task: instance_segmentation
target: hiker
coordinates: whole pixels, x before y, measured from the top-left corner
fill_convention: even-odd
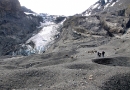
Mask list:
[[[102,57],[104,57],[105,53],[105,51],[102,51]]]
[[[97,53],[98,57],[101,57],[101,53],[99,52]]]

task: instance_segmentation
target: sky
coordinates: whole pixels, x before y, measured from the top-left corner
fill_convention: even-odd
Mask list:
[[[46,13],[52,15],[61,15],[70,16],[76,14],[82,13],[84,11],[97,1],[99,0],[19,0],[19,1],[22,7],[23,6],[27,7],[27,8],[32,10],[33,11],[37,13]]]

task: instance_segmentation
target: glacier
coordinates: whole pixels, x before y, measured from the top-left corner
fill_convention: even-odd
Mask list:
[[[46,15],[44,15],[43,18],[44,18],[44,22],[41,22],[41,25],[38,27],[36,28],[42,28],[37,34],[33,34],[32,37],[27,40],[26,43],[22,44],[21,45],[20,49],[16,51],[12,52],[12,56],[18,55],[22,55],[27,56],[33,54],[41,54],[45,52],[55,41],[55,40],[59,38],[59,36],[60,32],[57,30],[61,28],[63,23],[65,20],[65,19],[60,22],[61,23],[56,23],[55,24],[54,19],[56,19],[56,16],[54,16],[50,18],[50,16]],[[59,17],[58,15],[57,17]]]

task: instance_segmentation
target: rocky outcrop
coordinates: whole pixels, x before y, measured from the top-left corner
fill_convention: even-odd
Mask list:
[[[21,6],[18,0],[0,0],[0,55],[8,55],[13,51],[17,49],[21,43],[25,42],[26,40],[32,36],[32,34],[38,30],[37,27],[38,25],[39,27],[41,20],[42,22],[42,17],[38,16],[31,15],[27,15],[22,11]]]
[[[10,15],[18,18],[22,15],[20,14],[23,14],[22,10],[21,12],[21,7],[19,1],[17,0],[1,0],[0,3],[0,15],[1,19],[3,17],[9,17]]]
[[[87,17],[85,16],[73,16],[69,18],[65,21],[64,26],[64,28],[72,27],[71,28],[74,34],[75,33],[85,36],[92,35],[106,35],[107,32],[105,30],[101,29],[101,22],[99,18],[100,17],[94,16]]]

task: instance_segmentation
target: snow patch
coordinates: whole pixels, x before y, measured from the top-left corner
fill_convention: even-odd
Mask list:
[[[113,3],[112,3],[111,7],[115,5],[116,2],[115,2]]]
[[[27,15],[39,16],[37,15],[39,14],[33,13],[23,12]]]
[[[107,3],[104,8],[105,10],[109,5],[110,7],[110,3]]]
[[[97,4],[93,5],[91,9],[94,9],[98,7],[99,6],[98,2]]]

